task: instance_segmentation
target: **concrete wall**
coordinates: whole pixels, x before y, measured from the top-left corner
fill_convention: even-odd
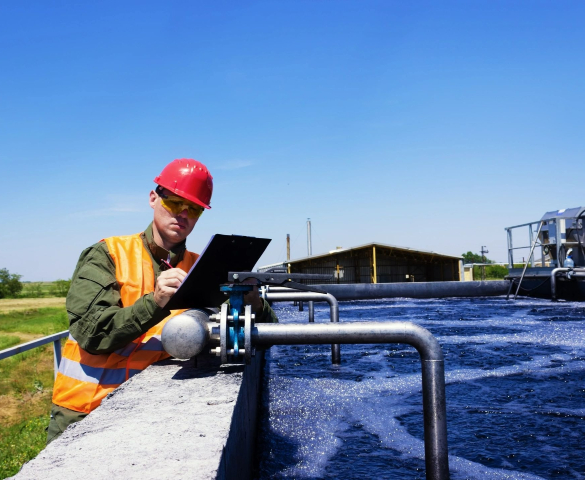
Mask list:
[[[249,479],[251,474],[263,354],[259,352],[250,366],[230,365],[219,366],[215,357],[199,358],[197,368],[192,360],[186,361],[171,360],[154,365],[128,381],[106,398],[100,407],[81,422],[73,425],[59,438],[53,442],[34,459],[27,463],[14,478],[21,480],[56,479],[63,480],[128,478],[153,479]]]

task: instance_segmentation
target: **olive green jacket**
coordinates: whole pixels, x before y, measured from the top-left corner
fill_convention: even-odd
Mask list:
[[[70,325],[70,333],[84,350],[94,354],[110,353],[128,344],[143,334],[170,314],[170,310],[157,306],[153,293],[146,294],[130,306],[122,307],[120,293],[115,273],[115,265],[105,242],[100,241],[82,252],[74,272],[70,289],[66,300],[66,304]],[[150,253],[156,279],[161,274],[161,259],[166,259],[170,256],[171,265],[176,266],[182,259],[186,249],[185,242],[175,247],[170,252],[156,244],[153,238],[151,223],[141,236],[147,251]],[[263,311],[256,314],[256,322],[278,322],[277,317],[264,299]]]

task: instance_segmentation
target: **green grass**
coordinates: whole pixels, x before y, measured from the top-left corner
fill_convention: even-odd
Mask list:
[[[0,335],[0,350],[2,350],[18,344],[22,343],[19,337],[16,336]]]
[[[46,440],[45,428],[48,424],[54,378],[52,345],[48,344],[8,358],[0,361],[0,402],[6,416],[0,426],[0,479],[16,474],[24,462],[33,458],[44,448]],[[40,337],[68,329],[67,315],[64,307],[11,312],[0,315],[0,349],[19,343],[17,337],[31,335]],[[15,335],[5,335],[12,332]]]
[[[32,310],[16,311],[3,314],[0,314],[0,332],[16,332],[43,335],[47,335],[68,329],[69,325],[65,308],[60,307],[46,308]]]
[[[23,464],[37,455],[39,451],[44,448],[46,441],[46,434],[45,429],[49,423],[49,413],[34,417],[6,428],[0,426],[0,478],[4,479],[17,473]]]

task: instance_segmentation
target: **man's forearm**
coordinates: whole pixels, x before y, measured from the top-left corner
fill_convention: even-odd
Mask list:
[[[109,353],[123,347],[139,337],[170,314],[168,310],[160,308],[154,301],[152,292],[139,299],[134,305],[124,308],[98,301],[82,317],[74,318],[70,311],[70,333],[84,350],[94,354]]]

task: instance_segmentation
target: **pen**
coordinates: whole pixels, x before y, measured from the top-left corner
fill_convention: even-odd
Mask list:
[[[161,259],[161,262],[165,265],[170,269],[175,268],[171,265],[170,260],[170,253],[167,258],[167,260]]]

